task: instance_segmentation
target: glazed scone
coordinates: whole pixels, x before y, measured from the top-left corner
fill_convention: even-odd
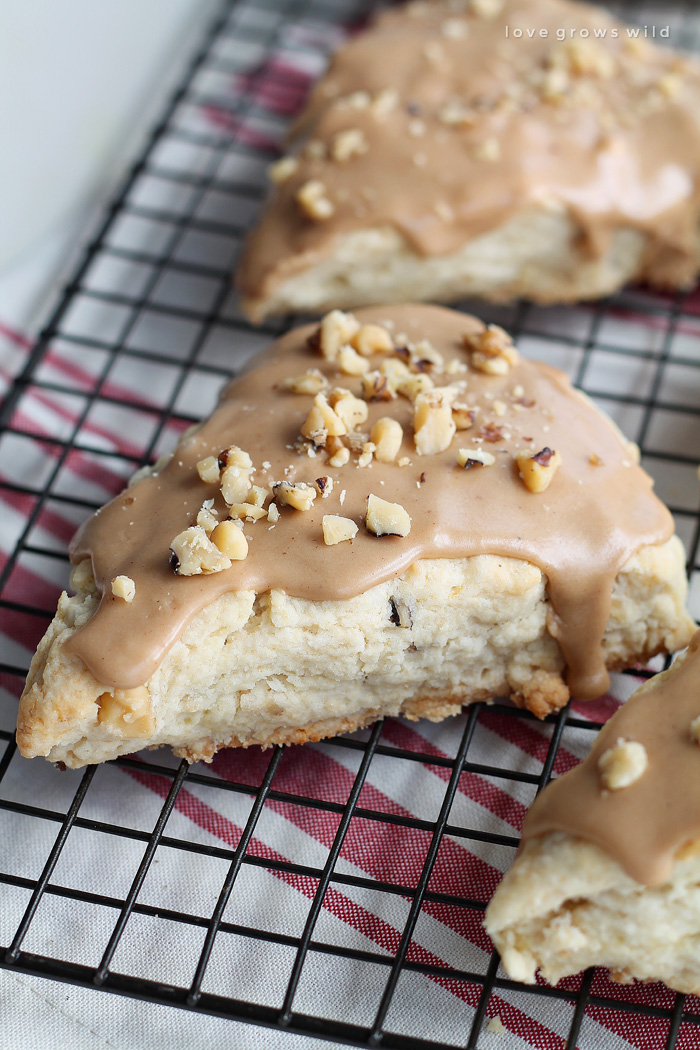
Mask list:
[[[601,8],[568,0],[436,0],[430,3],[410,3],[379,14],[368,29],[340,48],[290,135],[289,154],[270,168],[272,192],[259,225],[251,233],[236,275],[246,311],[255,321],[271,314],[420,299],[446,302],[473,295],[501,302],[522,296],[545,304],[603,297],[632,280],[673,288],[693,285],[700,255],[700,69],[689,59],[635,35]]]
[[[191,760],[210,757],[223,746],[305,741],[364,726],[384,714],[441,719],[469,703],[507,696],[541,716],[564,705],[570,694],[594,698],[608,687],[608,672],[687,643],[692,625],[685,612],[684,554],[670,518],[623,437],[558,370],[523,360],[504,330],[439,307],[404,306],[330,315],[279,340],[225,391],[216,413],[180,443],[168,462],[139,480],[82,526],[72,546],[74,598],[65,596],[32,664],[19,710],[18,739],[22,752],[75,766],[166,743]]]
[[[700,994],[700,965],[697,948],[700,924],[700,631],[668,671],[646,682],[606,724],[586,761],[548,786],[532,806],[524,825],[524,847],[497,890],[486,912],[486,927],[502,956],[503,966],[511,977],[533,984],[537,970],[551,983],[593,965],[609,968],[614,981],[660,980],[680,992]]]

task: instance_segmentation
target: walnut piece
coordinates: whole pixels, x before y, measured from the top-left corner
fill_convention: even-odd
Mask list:
[[[473,426],[476,414],[474,409],[462,403],[455,401],[451,406],[453,420],[458,431],[469,430]]]
[[[360,327],[359,323],[353,314],[337,310],[333,310],[324,316],[319,327],[312,340],[317,346],[324,358],[332,361],[336,359],[341,347],[351,342]]]
[[[352,344],[359,354],[365,357],[370,357],[375,354],[384,354],[391,353],[393,349],[393,341],[389,332],[385,327],[375,324],[363,324],[352,339]]]
[[[197,472],[201,480],[206,483],[219,483],[219,464],[216,456],[208,456],[197,462],[196,466]]]
[[[419,455],[430,455],[445,451],[449,447],[456,432],[456,428],[449,399],[439,388],[419,395],[414,402],[414,440],[416,449]]]
[[[492,466],[495,462],[495,456],[480,448],[475,448],[471,449],[458,449],[457,464],[467,470],[477,465],[486,466]]]
[[[340,348],[338,355],[338,365],[342,373],[347,375],[356,376],[362,375],[369,370],[370,364],[368,360],[360,355],[351,345],[346,345]]]
[[[690,731],[691,740],[697,744],[700,744],[700,716],[697,717],[691,722]]]
[[[471,362],[473,367],[486,374],[497,375],[505,375],[518,363],[519,356],[511,338],[503,329],[496,325],[488,325],[482,331],[475,333],[468,333],[463,337],[466,348],[471,351]]]
[[[129,689],[115,689],[113,693],[105,692],[97,699],[98,709],[97,719],[99,724],[127,738],[145,739],[153,735],[155,728],[155,718],[153,714],[149,690],[145,685]]]
[[[296,394],[314,395],[324,390],[328,386],[328,382],[325,376],[317,369],[311,369],[306,372],[296,377],[288,378],[285,382],[285,388]]]
[[[369,147],[365,134],[360,128],[351,128],[339,132],[334,136],[330,152],[333,159],[338,162],[345,162],[353,157],[366,153]]]
[[[211,540],[221,552],[224,555],[232,561],[244,560],[248,553],[248,542],[239,524],[235,521],[228,519],[219,523],[212,533]]]
[[[309,511],[317,495],[316,487],[303,482],[294,483],[283,481],[273,484],[273,491],[278,503],[289,506],[300,511]]]
[[[279,509],[276,503],[272,502],[268,507],[268,522],[272,524],[276,524],[279,520],[280,514]]]
[[[406,536],[410,533],[411,520],[407,512],[400,504],[388,502],[373,494],[368,497],[366,520],[366,529],[375,536],[389,535]]]
[[[297,158],[290,156],[285,156],[272,164],[268,169],[268,176],[273,183],[279,184],[288,180],[297,170],[299,165]]]
[[[399,381],[396,387],[398,393],[414,403],[419,396],[433,389],[435,385],[431,377],[425,373],[421,373],[416,375],[409,374],[406,378]]]
[[[358,467],[365,468],[371,464],[376,447],[373,442],[369,441],[370,442],[363,442],[360,455],[357,462]]]
[[[133,601],[135,594],[135,583],[129,576],[123,575],[118,575],[111,581],[111,590],[114,597],[121,599],[128,603]]]
[[[187,576],[216,573],[231,567],[230,557],[224,555],[210,538],[201,526],[196,525],[190,527],[177,535],[173,540],[170,548],[171,554],[170,561],[174,572],[178,575]]]
[[[332,202],[326,195],[327,191],[324,183],[319,180],[309,180],[300,187],[296,194],[296,199],[303,213],[309,218],[315,221],[324,221],[330,218],[335,212],[335,208]]]
[[[368,407],[365,401],[356,397],[349,391],[342,388],[336,388],[331,394],[330,400],[334,411],[341,420],[346,428],[346,432],[349,434],[368,419]]]
[[[324,445],[328,436],[338,437],[344,435],[347,431],[346,424],[330,405],[324,393],[319,393],[314,398],[314,403],[301,428],[301,434],[318,445]]]
[[[333,490],[334,484],[333,478],[329,476],[323,476],[315,479],[315,486],[319,494],[323,498],[328,498],[331,494]]]
[[[322,519],[323,538],[326,545],[334,545],[343,541],[352,540],[358,531],[358,527],[356,523],[349,518],[337,515],[324,515]]]
[[[196,524],[202,527],[209,536],[218,523],[218,513],[214,508],[214,499],[204,501],[197,515]]]
[[[246,501],[247,494],[251,486],[251,476],[253,472],[252,460],[249,455],[237,446],[231,446],[219,453],[218,462],[221,471],[220,476],[221,491],[225,502],[229,505]]]
[[[256,521],[267,516],[267,511],[261,507],[252,502],[245,502],[231,505],[228,509],[230,518],[251,521]]]
[[[614,746],[608,749],[599,757],[598,764],[601,783],[604,789],[613,791],[628,787],[639,779],[647,769],[648,761],[646,750],[641,743],[618,738]]]
[[[329,465],[335,468],[339,468],[347,464],[350,458],[350,453],[349,449],[345,447],[340,447],[328,460]]]
[[[515,457],[520,477],[529,491],[536,494],[544,492],[549,486],[556,472],[562,461],[560,454],[546,446],[539,453],[519,452]]]
[[[372,427],[370,433],[370,440],[375,446],[374,454],[376,459],[382,462],[394,462],[403,442],[403,429],[398,421],[390,417],[381,417]]]

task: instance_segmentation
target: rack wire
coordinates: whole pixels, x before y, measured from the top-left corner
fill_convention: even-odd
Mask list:
[[[451,845],[505,868],[519,837],[484,800],[489,791],[512,792],[522,809],[571,756],[584,754],[607,712],[571,706],[543,724],[510,706],[475,707],[450,724],[413,737],[396,721],[307,748],[300,786],[298,749],[276,749],[215,771],[149,753],[77,773],[41,768],[30,800],[10,724],[0,729],[0,882],[7,905],[0,914],[0,965],[14,971],[347,1045],[432,1050],[480,1044],[485,1022],[494,1014],[532,1019],[526,1038],[540,1046],[601,1047],[600,1032],[614,1033],[614,1045],[669,1048],[694,1045],[700,1025],[700,1002],[656,986],[617,987],[596,971],[556,986],[525,987],[507,979],[488,944],[464,954],[427,952],[417,934],[427,915],[453,932],[478,930],[488,895],[450,865]],[[264,173],[290,112],[340,36],[338,26],[360,23],[370,5],[364,0],[229,0],[90,244],[5,401],[0,416],[0,456],[33,464],[20,479],[0,478],[3,500],[22,511],[14,547],[1,570],[0,627],[17,640],[0,666],[4,695],[16,696],[27,669],[25,645],[42,633],[51,615],[55,589],[67,580],[66,538],[51,531],[52,516],[76,522],[117,490],[133,469],[154,459],[189,425],[208,411],[223,380],[292,319],[253,330],[243,320],[230,289],[230,270],[263,193]],[[669,297],[633,288],[604,303],[563,310],[519,306],[476,310],[514,330],[523,349],[562,367],[636,439],[688,550],[692,610],[700,613],[697,453],[700,430],[700,300],[696,294]],[[165,856],[193,858],[218,886],[206,910],[197,896],[188,911],[148,892],[154,870]],[[262,880],[259,910],[236,915],[236,889],[271,874],[296,889],[307,903],[294,929],[266,915]],[[178,931],[189,946],[144,974],[126,948],[132,927],[149,921]],[[266,819],[293,812],[325,833],[324,849],[299,857],[280,840],[278,850],[259,846]],[[340,898],[367,906],[392,935],[339,938],[324,919]],[[416,853],[412,869],[363,870],[345,862],[349,839],[370,851],[382,840],[393,841],[395,854]],[[432,808],[408,810],[376,791],[373,770],[391,770],[408,795],[430,775]],[[109,804],[114,776],[123,784],[149,784],[153,800],[148,821]],[[197,805],[236,813],[239,831],[217,843],[195,829]],[[663,7],[677,44],[697,45],[700,25],[688,3]],[[216,967],[221,943],[236,944],[259,964],[250,980],[238,982],[232,962]],[[87,843],[114,859],[110,878],[88,877],[75,858]],[[56,933],[66,918],[92,931],[76,959]],[[32,414],[31,403],[48,404],[52,423],[45,432]],[[22,582],[33,572],[50,583],[28,599]],[[624,15],[644,21],[660,11],[625,3]],[[349,988],[363,984],[365,1010],[353,1013]],[[123,370],[140,369],[139,394],[122,382]],[[117,448],[99,422],[103,418],[125,435]],[[192,819],[190,833],[173,824],[182,811]],[[419,988],[420,1011],[405,1007]],[[527,758],[511,742],[528,739]]]

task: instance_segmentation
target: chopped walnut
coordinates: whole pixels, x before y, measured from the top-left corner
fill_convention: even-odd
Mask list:
[[[273,492],[278,502],[283,505],[287,505],[301,511],[309,511],[317,495],[317,491],[315,487],[304,482],[294,483],[283,481],[273,484]]]
[[[197,462],[196,466],[197,472],[201,480],[206,483],[218,483],[219,479],[219,465],[217,457],[209,456]]]
[[[338,437],[344,435],[347,430],[345,423],[329,404],[324,394],[320,393],[314,396],[314,403],[300,429],[302,436],[311,440],[317,445],[324,445],[327,437],[332,436]]]
[[[221,470],[220,477],[221,490],[223,498],[228,505],[245,502],[247,498],[247,494],[251,487],[250,477],[253,472],[252,461],[249,455],[237,446],[231,446],[220,453],[218,459],[219,466]]]
[[[328,463],[335,468],[339,468],[347,464],[350,458],[350,454],[349,449],[345,447],[341,447],[329,458]]]
[[[324,515],[322,519],[323,538],[326,545],[332,545],[349,540],[352,540],[357,533],[358,527],[355,522],[348,518],[337,515]]]
[[[423,371],[427,368],[434,367],[441,370],[445,362],[441,353],[431,344],[429,340],[425,339],[416,344],[411,355],[411,363],[417,371]]]
[[[309,218],[315,221],[323,221],[328,219],[335,213],[335,208],[332,202],[326,195],[326,185],[319,180],[309,180],[300,187],[296,194],[296,199],[303,213]]]
[[[391,113],[397,106],[399,99],[398,92],[392,88],[385,88],[378,92],[370,104],[370,110],[374,117],[380,119]]]
[[[342,373],[347,375],[356,376],[362,375],[370,369],[370,362],[364,357],[360,356],[354,348],[348,344],[340,348],[338,356],[338,365]]]
[[[601,783],[604,789],[613,791],[628,787],[639,779],[647,769],[648,761],[646,750],[641,743],[618,738],[615,744],[601,755],[598,761]]]
[[[385,375],[377,370],[366,373],[363,377],[363,394],[366,399],[373,402],[380,401],[388,401],[393,400],[396,396]]]
[[[616,58],[599,40],[582,38],[569,40],[564,43],[553,48],[549,56],[549,65],[553,67],[562,66],[574,74],[581,76],[591,76],[602,79],[608,79],[614,75],[616,68]]]
[[[240,523],[231,519],[227,519],[219,523],[212,534],[211,540],[221,552],[224,555],[232,561],[240,561],[246,559],[248,552],[248,543]]]
[[[252,486],[249,493],[248,502],[251,503],[257,507],[263,507],[266,499],[270,494],[268,489],[260,486]]]
[[[337,310],[332,310],[322,320],[319,328],[313,337],[313,341],[317,344],[322,356],[328,360],[335,360],[342,346],[350,343],[360,327],[359,323],[353,314]]]
[[[213,508],[214,500],[212,499],[204,502],[197,515],[196,524],[202,527],[209,536],[218,523],[218,512]]]
[[[519,452],[515,457],[520,476],[528,490],[533,493],[542,493],[548,488],[561,462],[561,455],[545,446],[539,453]]]
[[[604,462],[600,456],[596,453],[592,453],[589,457],[589,461],[590,465],[595,466],[600,466],[604,465]]]
[[[404,537],[409,534],[411,526],[411,520],[405,509],[399,504],[388,502],[372,494],[368,498],[366,520],[366,527],[369,532],[377,536],[388,535],[395,535]]]
[[[386,377],[387,383],[392,391],[396,393],[399,385],[402,381],[411,375],[409,368],[404,362],[395,358],[389,358],[381,362],[379,371]]]
[[[349,391],[337,387],[331,394],[331,401],[334,410],[345,426],[348,435],[368,419],[368,407],[365,401],[356,397]]]
[[[285,388],[296,394],[314,395],[324,390],[328,386],[328,382],[325,376],[317,369],[310,369],[305,373],[293,378],[288,378],[285,382]]]
[[[252,521],[256,521],[267,516],[267,511],[254,503],[250,502],[245,502],[231,505],[228,509],[230,518]]]
[[[457,461],[458,465],[468,470],[477,465],[486,466],[492,466],[495,462],[495,456],[480,448],[464,449],[462,448],[458,450]]]
[[[132,603],[135,596],[135,583],[129,576],[123,575],[118,575],[111,581],[111,590],[114,597],[124,600],[127,603]]]
[[[316,139],[310,139],[304,146],[303,151],[305,158],[312,160],[323,160],[326,156],[326,147],[323,141]]]
[[[445,451],[450,445],[456,431],[456,426],[453,420],[451,406],[448,399],[437,389],[418,395],[414,403],[414,442],[419,455],[430,455]]]
[[[403,429],[398,421],[390,417],[381,417],[373,426],[370,432],[370,439],[375,447],[374,455],[380,462],[394,462],[401,447],[403,439]]]
[[[451,407],[453,420],[458,431],[470,430],[474,423],[476,414],[476,410],[462,403],[455,401]]]
[[[267,514],[269,523],[274,524],[278,522],[280,515],[279,508],[275,502],[271,502],[268,508]]]
[[[431,377],[423,372],[415,375],[410,375],[398,383],[397,388],[398,393],[405,397],[409,400],[415,402],[418,397],[432,390],[435,384]]]
[[[315,485],[319,495],[323,498],[328,498],[331,494],[333,490],[334,484],[333,478],[329,476],[323,476],[315,479]]]
[[[271,181],[277,184],[287,181],[298,169],[299,164],[296,157],[288,156],[284,156],[274,163],[268,168],[268,175]]]
[[[506,436],[502,426],[490,422],[483,425],[480,430],[480,435],[483,440],[488,443],[498,443],[504,440]]]
[[[178,575],[189,576],[201,574],[209,574],[222,571],[232,566],[230,558],[222,553],[201,526],[192,526],[179,534],[173,539],[170,549],[171,553],[170,562],[174,572]]]
[[[464,337],[465,346],[471,351],[471,364],[478,370],[487,374],[498,375],[507,374],[513,366],[517,364],[519,356],[511,338],[503,329],[495,325],[488,325],[482,331],[475,333],[467,333]]]
[[[129,689],[115,689],[113,693],[106,691],[102,693],[98,699],[98,723],[118,733],[123,737],[134,739],[145,739],[153,735],[156,727],[148,688],[144,685]]]
[[[351,339],[352,346],[364,357],[370,357],[375,354],[388,354],[393,350],[393,340],[387,329],[383,326],[375,324],[363,324]]]
[[[370,442],[363,442],[360,456],[359,456],[357,465],[361,468],[367,467],[371,464],[376,447],[373,442],[369,441]]]
[[[341,163],[347,161],[353,157],[367,152],[369,145],[363,131],[356,128],[343,130],[334,136],[331,148],[331,155],[334,160]]]

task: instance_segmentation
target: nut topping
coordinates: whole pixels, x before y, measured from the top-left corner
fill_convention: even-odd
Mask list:
[[[518,453],[515,457],[520,477],[529,491],[533,493],[540,493],[545,491],[550,484],[561,462],[561,456],[555,451],[546,447],[534,455],[527,452]]]
[[[313,405],[301,427],[301,434],[318,445],[324,445],[328,436],[337,437],[344,435],[347,431],[346,424],[329,404],[324,394],[320,393],[315,396]]]
[[[202,527],[209,536],[218,523],[218,512],[213,508],[214,500],[212,499],[204,502],[197,515],[196,524]]]
[[[285,156],[272,164],[268,169],[268,175],[271,181],[277,184],[287,181],[297,170],[299,165],[297,158],[290,156]]]
[[[465,347],[471,351],[471,362],[473,367],[484,373],[494,375],[506,375],[519,360],[519,356],[510,336],[503,329],[496,325],[488,325],[482,331],[475,333],[467,333],[464,337]]]
[[[433,389],[435,384],[430,375],[424,374],[411,375],[399,381],[396,388],[399,394],[414,402],[421,395]]]
[[[345,162],[353,157],[367,152],[369,145],[363,131],[356,128],[339,131],[334,137],[330,152],[333,159],[338,162]]]
[[[324,316],[314,338],[323,357],[329,360],[336,360],[341,347],[351,342],[361,326],[353,314],[334,309]]]
[[[457,431],[469,430],[473,426],[476,414],[476,410],[462,403],[456,401],[452,403],[452,415]]]
[[[395,535],[404,537],[409,534],[411,526],[411,520],[405,509],[399,504],[388,502],[372,494],[368,498],[366,520],[366,527],[369,532],[377,536],[388,535]]]
[[[356,523],[349,518],[337,515],[324,515],[322,519],[323,538],[326,545],[332,545],[349,540],[352,540],[358,531],[358,527]]]
[[[341,372],[347,375],[356,376],[362,375],[369,370],[370,366],[369,361],[363,357],[350,345],[346,345],[340,348],[338,356],[338,364]]]
[[[213,456],[208,456],[196,463],[196,467],[198,474],[201,480],[206,483],[219,483],[219,464],[217,458]]]
[[[315,221],[324,221],[330,218],[335,212],[335,207],[332,202],[327,196],[327,192],[325,184],[319,180],[309,180],[296,192],[296,199],[303,213],[309,218]]]
[[[368,418],[368,407],[365,401],[354,396],[350,391],[337,387],[331,394],[330,400],[336,414],[341,420],[346,428],[346,432],[350,434]]]
[[[183,531],[173,539],[170,549],[171,553],[170,562],[174,572],[178,575],[187,576],[216,573],[231,567],[231,559],[222,553],[201,526],[195,525]]]
[[[439,388],[419,395],[414,402],[414,442],[419,455],[430,455],[445,451],[450,445],[456,431],[456,426],[453,420],[450,402]]]
[[[490,466],[495,463],[495,459],[494,455],[479,448],[471,449],[458,449],[457,464],[467,470],[475,466]]]
[[[396,396],[385,375],[376,370],[366,373],[363,377],[363,395],[367,400],[372,402],[393,400]]]
[[[325,376],[317,369],[310,369],[305,373],[296,377],[285,380],[285,387],[293,393],[308,395],[314,395],[324,390],[328,386],[328,382]]]
[[[403,429],[398,421],[390,417],[381,417],[373,426],[370,432],[370,439],[375,447],[374,455],[380,462],[394,462],[403,442]]]
[[[391,353],[393,346],[393,340],[387,329],[380,325],[372,324],[363,324],[351,340],[353,346],[362,357],[370,357],[375,354],[384,354]]]
[[[225,557],[233,561],[240,561],[246,559],[248,552],[248,543],[241,526],[238,522],[228,519],[218,524],[211,536],[211,540]]]
[[[227,505],[246,502],[248,493],[251,487],[251,476],[253,472],[251,457],[237,446],[232,446],[220,452],[218,460],[221,470],[220,479],[222,495]]]
[[[322,498],[326,498],[330,496],[333,490],[334,484],[333,478],[329,476],[323,476],[315,479],[315,485],[318,492]]]
[[[328,460],[329,465],[335,468],[339,468],[347,464],[350,458],[350,453],[349,449],[345,447],[341,447]]]
[[[123,575],[118,575],[112,581],[111,586],[111,590],[114,597],[121,599],[128,603],[133,601],[135,594],[135,583],[129,576]]]
[[[317,495],[316,488],[304,482],[294,483],[283,481],[273,484],[273,491],[278,503],[289,506],[300,511],[309,511]]]
[[[646,750],[641,743],[618,738],[614,746],[605,751],[599,758],[598,763],[601,783],[604,789],[613,791],[628,787],[639,779],[647,769],[648,761]]]

